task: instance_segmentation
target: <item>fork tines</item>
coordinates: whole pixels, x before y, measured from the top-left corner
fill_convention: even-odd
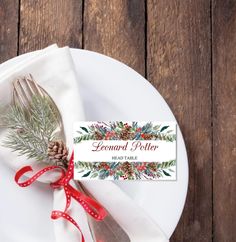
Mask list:
[[[44,96],[43,92],[41,91],[39,86],[37,84],[33,78],[31,74],[29,74],[29,75],[17,78],[13,83],[13,100],[14,104],[18,104],[22,105],[26,108],[30,106],[29,105],[31,101],[33,96],[36,95],[40,96]]]

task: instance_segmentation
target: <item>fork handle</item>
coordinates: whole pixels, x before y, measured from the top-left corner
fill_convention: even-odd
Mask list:
[[[107,212],[107,216],[101,221],[97,221],[92,218],[88,215],[88,221],[91,232],[94,242],[100,241],[105,242],[130,242],[129,236],[127,234],[121,227],[114,219],[111,215],[111,214]],[[79,189],[86,195],[94,199],[94,198],[91,194],[78,180],[76,184]]]

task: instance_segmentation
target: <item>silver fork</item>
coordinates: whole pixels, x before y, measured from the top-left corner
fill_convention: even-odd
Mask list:
[[[25,110],[29,112],[30,106],[31,101],[33,96],[47,97],[50,101],[53,106],[53,110],[56,110],[56,114],[59,118],[58,123],[58,130],[57,128],[58,135],[64,142],[66,141],[65,136],[63,123],[62,118],[57,106],[53,100],[47,92],[40,86],[36,82],[31,74],[27,75],[29,76],[20,77],[16,79],[13,83],[13,95],[12,99],[14,104],[21,105]],[[109,213],[103,221],[96,221],[89,216],[87,216],[90,229],[94,242],[98,241],[105,242],[131,242],[128,236],[118,223],[117,223]],[[92,196],[81,183],[77,180],[76,184],[79,190],[83,192],[85,195]]]
[[[57,134],[59,138],[60,138],[65,142],[67,141],[66,140],[63,123],[62,118],[57,106],[54,101],[50,96],[43,88],[38,85],[31,74],[27,76],[20,77],[14,80],[13,85],[13,89],[12,96],[13,104],[17,104],[21,106],[26,110],[30,110],[30,104],[32,100],[32,97],[35,96],[47,97],[53,107],[52,111],[58,118],[57,117],[58,122],[58,126],[56,130],[58,134]]]

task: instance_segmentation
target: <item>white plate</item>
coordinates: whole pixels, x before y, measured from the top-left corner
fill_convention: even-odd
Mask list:
[[[136,72],[124,64],[106,56],[94,52],[83,50],[71,49],[81,88],[81,93],[84,104],[85,112],[87,120],[139,120],[176,121],[169,107],[162,97],[158,92],[149,82]],[[184,141],[178,126],[177,133],[177,181],[146,181],[144,182],[136,181],[125,182],[121,181],[116,183],[133,198],[140,206],[144,208],[154,221],[156,221],[169,238],[176,227],[181,215],[184,205],[187,192],[188,180],[188,163]],[[36,190],[40,189],[48,199],[44,202],[51,202],[51,198],[49,193],[44,191],[44,185],[35,184],[35,189],[31,189],[23,192],[8,182],[6,177],[12,175],[8,169],[2,167],[0,162],[0,168],[4,170],[7,175],[3,180],[3,185],[8,186],[9,188],[4,202],[13,208],[8,213],[9,220],[0,221],[6,225],[11,222],[11,226],[17,227],[18,222],[12,221],[13,215],[22,216],[19,221],[24,221],[27,202],[26,195],[40,197]],[[32,231],[32,241],[52,241],[53,235],[44,225],[44,232],[37,235],[37,240],[33,235],[38,231]],[[0,70],[18,62],[33,53],[29,53],[13,59],[0,66]],[[14,207],[15,201],[12,200],[17,192],[18,198],[17,202],[21,209]],[[46,216],[50,214],[49,209],[44,209],[47,211],[40,212],[40,216]],[[29,211],[37,216],[37,202],[35,202],[35,210]],[[6,206],[3,201],[0,205],[1,212]],[[7,190],[0,186],[0,191],[2,195]],[[14,234],[11,234],[12,241],[14,241]],[[53,226],[48,221],[48,227]],[[20,198],[22,193],[25,198]]]

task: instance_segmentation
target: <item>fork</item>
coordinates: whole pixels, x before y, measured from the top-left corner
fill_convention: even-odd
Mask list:
[[[47,92],[40,86],[36,82],[31,74],[30,75],[17,78],[13,83],[13,88],[12,97],[13,103],[21,106],[25,111],[30,113],[30,104],[32,100],[33,96],[37,96],[44,97],[48,98],[48,99],[53,106],[53,112],[58,118],[58,127],[57,129],[58,135],[65,143],[66,139],[65,136],[63,123],[61,115],[59,110],[57,106],[53,100]],[[113,218],[108,212],[106,218],[102,221],[96,221],[87,215],[89,227],[93,238],[94,242],[100,241],[101,242],[130,242],[129,236],[126,233],[121,227]],[[85,194],[91,197],[92,196],[81,183],[77,180],[76,184],[79,190]]]

